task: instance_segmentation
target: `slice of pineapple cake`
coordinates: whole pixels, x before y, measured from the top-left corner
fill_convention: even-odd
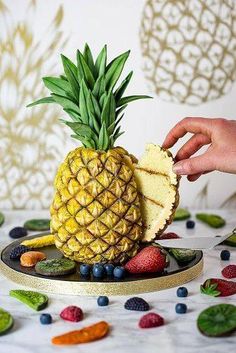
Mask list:
[[[135,167],[135,172],[134,172],[136,181],[140,195],[142,219],[144,227],[143,233],[143,241],[150,241],[154,239],[156,235],[162,233],[171,222],[175,211],[178,205],[179,199],[178,187],[179,183],[179,177],[174,173],[172,169],[174,162],[173,158],[170,152],[161,148],[160,146],[152,144],[147,144],[145,153]]]

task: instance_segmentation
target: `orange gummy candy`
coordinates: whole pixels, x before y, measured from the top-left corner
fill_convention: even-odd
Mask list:
[[[37,264],[36,263],[42,260],[46,259],[46,255],[42,252],[34,251],[29,251],[21,255],[20,260],[21,265],[25,267],[33,267]]]
[[[97,323],[79,330],[71,331],[59,336],[53,337],[51,341],[52,341],[53,344],[58,345],[69,345],[85,343],[91,342],[102,338],[106,336],[109,330],[109,326],[107,322],[103,321],[101,321]]]

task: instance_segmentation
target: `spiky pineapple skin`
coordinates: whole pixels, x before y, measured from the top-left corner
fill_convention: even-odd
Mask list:
[[[134,256],[137,252],[142,235],[142,227],[140,205],[137,187],[135,182],[133,165],[134,161],[133,156],[128,154],[122,147],[116,147],[106,152],[83,147],[79,147],[69,153],[59,168],[54,182],[55,192],[54,198],[50,209],[51,213],[51,231],[55,236],[55,245],[67,257],[76,261],[92,264],[98,262],[105,262],[121,263]]]

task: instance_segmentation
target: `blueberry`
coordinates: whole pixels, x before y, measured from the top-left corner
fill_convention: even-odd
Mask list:
[[[109,303],[109,298],[106,296],[99,296],[97,300],[97,304],[100,306],[107,306]]]
[[[97,278],[103,278],[105,276],[105,272],[104,267],[102,264],[95,264],[93,267],[93,276]]]
[[[113,264],[107,263],[109,264],[105,264],[104,266],[107,276],[113,276],[114,266]]]
[[[186,287],[179,287],[177,290],[177,296],[180,297],[187,297],[188,295],[188,291]]]
[[[9,235],[10,237],[15,239],[23,237],[27,235],[27,230],[23,227],[16,227],[12,229],[9,233]]]
[[[46,325],[51,324],[52,322],[52,316],[49,314],[45,313],[40,315],[40,320],[41,324]]]
[[[83,276],[88,276],[90,275],[90,271],[91,269],[90,265],[86,264],[81,264],[80,267],[80,274]]]
[[[230,251],[226,250],[222,250],[220,255],[221,259],[221,260],[226,261],[230,259]]]
[[[116,268],[115,266],[113,273],[114,277],[119,278],[117,279],[121,279],[124,278],[125,274],[125,270],[124,267],[118,266]]]
[[[195,226],[195,222],[192,220],[187,220],[186,223],[186,228],[189,229],[193,229]]]
[[[183,303],[178,303],[177,305],[176,303],[175,309],[176,313],[181,314],[185,314],[187,311],[187,305]]]

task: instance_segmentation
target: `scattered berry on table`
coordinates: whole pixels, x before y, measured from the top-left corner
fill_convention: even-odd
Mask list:
[[[81,308],[71,305],[73,306],[69,306],[62,310],[61,314],[60,312],[60,317],[65,320],[73,322],[77,322],[82,320],[83,318],[83,312]]]
[[[177,305],[176,303],[175,309],[176,313],[181,314],[185,314],[187,311],[187,305],[183,303],[178,303]]]
[[[9,233],[9,235],[10,237],[15,239],[23,237],[27,235],[27,230],[23,227],[16,227],[12,229],[11,229]]]
[[[186,287],[179,287],[177,290],[177,296],[180,297],[187,297],[188,295],[188,291]]]
[[[232,264],[234,265],[229,265],[224,268],[221,273],[222,273],[222,275],[226,278],[236,278],[236,265]]]
[[[125,268],[121,266],[118,266],[114,268],[113,274],[115,278],[122,279],[125,277]]]
[[[133,297],[129,299],[125,302],[124,308],[128,310],[141,311],[148,311],[150,309],[149,305],[143,298],[137,297]]]
[[[109,298],[106,296],[99,296],[97,300],[97,304],[100,306],[107,306],[109,303]]]
[[[165,239],[176,239],[180,238],[180,236],[173,232],[166,232],[168,233],[164,233],[159,236],[158,239],[162,240]]]
[[[80,267],[80,274],[83,276],[88,276],[90,275],[91,267],[90,265],[86,264],[81,264]]]
[[[193,229],[195,226],[195,222],[192,220],[187,220],[186,223],[186,228],[189,229]]]
[[[105,276],[105,272],[104,267],[102,264],[95,264],[93,267],[92,273],[93,271],[93,276],[97,278],[103,278]]]
[[[151,328],[160,326],[164,325],[164,318],[159,315],[155,313],[151,312],[151,313],[146,314],[143,316],[141,318],[139,322],[139,327],[142,328]]]
[[[224,279],[218,278],[208,278],[200,287],[200,289],[201,293],[212,296],[216,297],[221,296],[230,296],[236,294],[236,282],[234,281],[229,281]]]
[[[228,261],[230,258],[230,251],[228,250],[222,250],[220,254],[221,260],[224,261]]]
[[[104,266],[107,276],[113,276],[114,266],[113,264],[109,263],[107,264],[104,265]]]
[[[46,325],[51,324],[52,322],[52,317],[51,315],[47,313],[44,313],[40,315],[40,320],[41,324]]]
[[[22,245],[18,245],[20,246],[17,246],[11,250],[10,255],[10,259],[15,260],[19,260],[22,254],[24,254],[26,252],[30,251],[30,248],[26,246]]]

